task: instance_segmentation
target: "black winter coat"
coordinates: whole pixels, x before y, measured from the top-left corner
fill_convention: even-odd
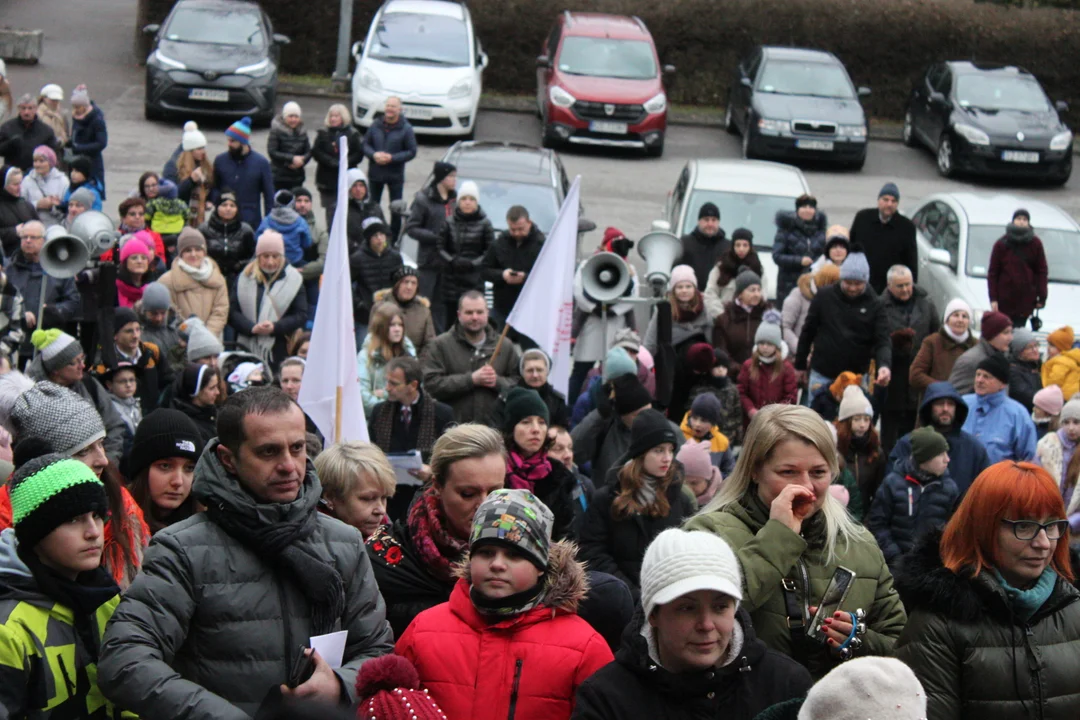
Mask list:
[[[106,186],[103,156],[103,151],[108,147],[108,133],[104,113],[95,103],[91,103],[91,111],[81,120],[73,117],[69,144],[75,154],[88,157],[92,164],[92,172],[91,176],[99,185],[102,200],[106,199],[105,190]]]
[[[809,353],[813,347],[812,369],[828,378],[835,378],[843,371],[851,371],[860,374],[866,373],[872,360],[876,360],[876,368],[891,367],[892,355],[887,316],[879,297],[869,288],[857,298],[849,298],[838,283],[820,290],[811,302],[807,318],[801,331],[795,363],[796,370],[806,370]]]
[[[417,262],[420,268],[438,269],[442,267],[443,261],[437,247],[441,233],[454,209],[453,200],[455,196],[452,190],[447,200],[443,200],[436,187],[429,185],[415,194],[405,230],[408,235],[416,240],[419,246]]]
[[[486,254],[494,242],[494,228],[481,207],[471,214],[466,214],[455,208],[453,214],[445,224],[440,234],[437,246],[439,253],[445,264],[444,301],[449,302],[456,301],[461,294],[469,290],[483,290],[483,280],[481,268]]]
[[[533,223],[529,234],[520,244],[505,231],[501,232],[494,242],[488,249],[484,259],[482,273],[483,279],[492,282],[493,289],[494,308],[504,316],[509,315],[525,284],[509,285],[503,277],[503,271],[509,269],[531,273],[546,236]]]
[[[423,611],[448,601],[457,579],[442,582],[428,570],[415,547],[407,522],[399,520],[389,527],[384,526],[368,539],[366,546],[375,579],[386,606],[386,617],[396,638],[400,638],[413,619]]]
[[[1035,394],[1043,388],[1041,373],[1041,364],[1037,362],[1028,362],[1014,359],[1010,361],[1009,384],[1009,397],[1024,405],[1029,412],[1033,410],[1033,399]]]
[[[551,511],[554,517],[554,524],[552,530],[552,540],[575,539],[578,527],[576,520],[574,491],[577,485],[577,481],[573,473],[557,460],[549,458],[552,470],[546,477],[536,481],[532,491]],[[506,482],[509,488],[509,475]]]
[[[193,405],[190,401],[181,397],[183,393],[179,386],[182,382],[182,372],[176,379],[172,388],[173,396],[169,401],[168,406],[185,414],[197,427],[203,447],[212,439],[217,437],[216,422],[217,406],[201,407]]]
[[[810,266],[802,266],[802,258],[808,256],[814,261],[824,253],[826,238],[827,219],[825,213],[818,211],[810,222],[799,219],[795,211],[779,211],[774,218],[777,229],[772,250],[772,256],[778,268],[777,299],[785,299],[797,283],[802,274],[810,272]]]
[[[362,231],[363,221],[370,217],[375,217],[385,221],[381,207],[369,199],[358,201],[350,197],[347,212],[347,237],[350,254],[367,243]]]
[[[216,263],[227,279],[230,289],[235,282],[235,278],[254,257],[256,242],[252,227],[240,219],[239,215],[231,221],[225,222],[214,211],[199,228],[207,242],[207,253]]]
[[[304,326],[308,318],[309,307],[305,290],[302,285],[283,314],[274,324],[275,328],[273,333],[274,343],[271,354],[272,364],[276,367],[288,356],[286,345],[289,337],[297,330]],[[229,314],[229,325],[242,335],[250,335],[255,322],[243,314],[238,298],[238,283],[233,283],[229,290],[230,309]],[[257,282],[256,297],[256,308],[262,304],[264,293],[264,286]],[[285,273],[284,268],[275,281],[276,284],[284,281]]]
[[[317,188],[321,191],[336,191],[339,171],[339,149],[337,145],[340,138],[345,135],[348,146],[348,168],[358,167],[363,159],[363,139],[357,130],[349,123],[338,127],[323,127],[318,130],[311,151],[312,156],[317,164],[315,179]]]
[[[959,498],[959,489],[947,472],[939,478],[923,484],[913,475],[913,462],[909,456],[899,472],[894,471],[884,479],[872,501],[867,524],[881,548],[887,563],[893,568],[901,556],[909,552],[919,538],[931,531],[942,528],[952,515]]]
[[[366,324],[370,316],[374,294],[377,290],[392,286],[391,277],[394,271],[403,266],[403,261],[399,252],[388,247],[379,256],[372,250],[369,243],[365,243],[356,249],[350,248],[350,275],[353,288],[354,318],[359,322]]]
[[[878,209],[874,207],[861,210],[854,217],[850,230],[850,244],[861,243],[870,268],[870,285],[878,295],[884,292],[887,285],[887,270],[894,265],[905,265],[912,273],[913,279],[917,284],[919,266],[915,227],[911,220],[897,212],[888,223],[881,223]]]
[[[5,257],[10,257],[20,246],[21,241],[18,235],[17,226],[31,220],[38,220],[38,215],[36,210],[25,198],[13,196],[4,188],[0,188],[0,242]],[[38,299],[32,300],[35,308]]]
[[[305,167],[312,155],[312,146],[302,122],[294,129],[287,126],[280,116],[273,119],[267,143],[267,154],[271,162],[272,175],[276,184],[289,183],[292,188],[303,185],[306,179]],[[291,164],[294,156],[303,156],[304,164],[299,168],[293,168]]]
[[[18,167],[28,174],[33,169],[33,149],[41,145],[45,145],[53,149],[59,157],[62,149],[53,129],[37,117],[27,126],[17,115],[0,125],[0,152],[6,163]]]
[[[881,295],[890,334],[892,351],[892,378],[889,383],[885,409],[890,411],[899,410],[911,412],[917,410],[920,393],[910,387],[909,376],[910,366],[926,337],[940,329],[942,317],[925,290],[916,287],[911,298],[906,302],[900,302],[887,290]],[[914,334],[908,333],[908,329],[913,330]]]
[[[732,243],[726,239],[725,232],[721,228],[717,235],[712,237],[706,236],[696,227],[692,232],[686,234],[680,239],[682,246],[682,253],[675,264],[683,264],[691,266],[695,272],[699,291],[704,292],[706,288],[709,275],[715,265],[719,262],[721,255],[731,247]]]
[[[726,666],[699,672],[673,673],[653,662],[648,653],[647,643],[640,633],[646,619],[640,607],[625,632],[614,662],[602,668],[579,686],[572,720],[623,720],[629,718],[648,718],[652,720],[694,720],[699,719],[750,720],[771,705],[794,698],[804,697],[812,684],[810,673],[794,659],[770,649],[756,636],[748,613],[742,608],[736,612],[736,621],[743,630],[743,644],[737,657]]]
[[[927,693],[928,720],[1074,720],[1080,716],[1080,602],[1080,590],[1059,575],[1050,596],[1026,623],[1017,616],[990,567],[973,578],[968,570],[957,574],[943,566],[939,552],[940,532],[927,535],[901,563],[895,582],[909,613],[908,622],[895,647],[896,657],[911,667]],[[1071,561],[1074,574],[1080,573],[1080,564],[1074,551]]]

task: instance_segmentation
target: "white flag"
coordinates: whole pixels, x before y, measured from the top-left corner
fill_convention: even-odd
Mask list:
[[[347,139],[344,135],[339,138],[340,152],[338,187],[338,201],[330,232],[322,282],[303,381],[298,402],[326,438],[327,443],[351,441],[370,441],[361,397],[357,367],[352,295],[347,240],[348,187],[347,183],[348,157]]]
[[[573,285],[576,261],[578,226],[580,175],[574,180],[555,221],[540,251],[536,261],[506,322],[517,331],[533,340],[553,360],[548,382],[558,391],[567,394],[572,365],[571,347],[570,343],[573,311]]]

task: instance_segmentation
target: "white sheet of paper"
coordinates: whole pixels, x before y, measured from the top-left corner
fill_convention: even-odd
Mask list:
[[[332,669],[341,668],[348,632],[344,630],[324,635],[310,637],[310,647],[317,651]]]
[[[419,486],[423,484],[420,479],[410,474],[409,470],[420,470],[423,465],[421,454],[419,450],[415,450],[403,453],[390,453],[386,455],[395,471],[397,483],[400,485],[413,486]]]

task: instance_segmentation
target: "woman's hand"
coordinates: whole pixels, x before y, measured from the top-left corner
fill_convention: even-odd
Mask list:
[[[803,520],[813,511],[813,506],[817,499],[815,494],[807,488],[793,484],[785,487],[770,505],[770,519],[779,521],[796,533],[800,533]]]
[[[832,617],[824,620],[822,624],[826,634],[826,645],[834,655],[839,655],[841,646],[846,642],[852,631],[853,626],[851,622],[852,616],[850,612],[836,611]],[[812,617],[817,611],[816,605],[808,608]]]

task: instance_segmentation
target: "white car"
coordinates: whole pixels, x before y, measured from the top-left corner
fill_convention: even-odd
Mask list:
[[[471,136],[474,131],[482,85],[482,74],[489,61],[475,33],[471,17],[465,4],[446,0],[387,0],[375,15],[365,41],[354,43],[352,50],[356,65],[352,81],[353,123],[367,129],[381,113],[386,98],[394,96],[401,98],[404,114],[418,135]]]
[[[1080,224],[1058,206],[1029,197],[991,192],[952,192],[934,194],[920,200],[909,215],[916,226],[919,261],[918,285],[927,291],[938,310],[942,311],[952,298],[962,298],[973,308],[974,327],[977,332],[982,313],[991,309],[986,279],[993,244],[1003,236],[1015,210],[1021,208],[1028,209],[1036,236],[1042,241],[1049,271],[1047,307],[1038,312],[1044,326],[1037,335],[1043,345],[1048,333],[1064,325],[1075,324],[1076,310],[1080,305]]]
[[[733,159],[692,160],[684,167],[674,188],[668,195],[664,215],[673,233],[679,236],[692,232],[697,225],[699,209],[708,201],[719,207],[721,224],[729,241],[734,230],[741,227],[749,229],[754,235],[753,245],[764,270],[764,288],[772,301],[777,287],[777,269],[771,254],[776,231],[775,217],[778,211],[791,211],[798,196],[811,193],[803,172],[793,166],[776,162]]]

